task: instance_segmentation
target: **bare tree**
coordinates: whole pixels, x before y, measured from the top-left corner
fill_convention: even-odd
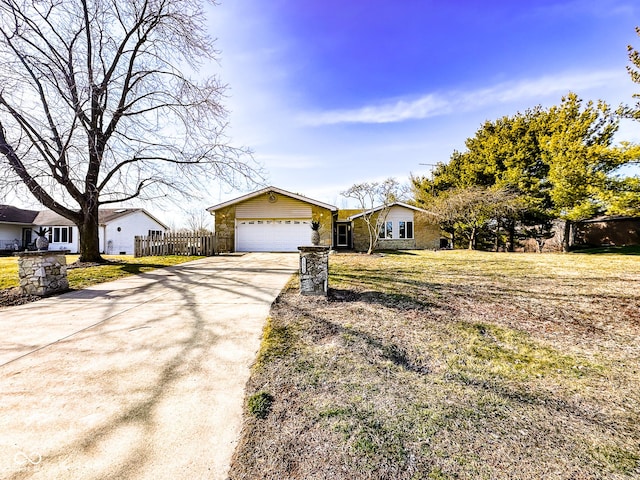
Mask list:
[[[204,186],[214,180],[234,184],[251,181],[258,172],[246,150],[232,147],[224,134],[226,113],[220,102],[224,88],[215,77],[194,79],[203,62],[214,59],[216,52],[205,30],[205,20],[200,0],[0,0],[0,165],[2,188],[19,190],[23,185],[42,204],[74,222],[79,227],[81,261],[100,261],[98,233],[98,206],[132,200],[164,197],[171,192],[192,195],[209,190]]]
[[[393,202],[397,200],[401,189],[399,182],[391,177],[381,183],[375,182],[368,182],[355,184],[347,190],[340,193],[345,197],[356,200],[362,212],[361,217],[367,228],[369,239],[369,247],[367,253],[371,254],[377,246],[380,236],[380,231],[383,225],[385,225],[390,206]]]
[[[212,217],[206,210],[202,209],[192,209],[186,212],[186,218],[185,218],[188,229],[192,232],[198,234],[206,234],[211,233],[211,221]]]
[[[477,187],[469,187],[449,190],[433,197],[433,203],[430,209],[433,220],[438,222],[443,230],[451,234],[454,245],[456,238],[462,237],[468,239],[468,249],[473,249],[477,247],[478,234],[482,231],[488,229],[490,224],[494,225],[496,237],[500,234],[501,225],[505,220],[517,215],[521,208],[520,200],[517,196],[504,189],[489,189]],[[496,239],[495,248],[497,249],[499,243]]]

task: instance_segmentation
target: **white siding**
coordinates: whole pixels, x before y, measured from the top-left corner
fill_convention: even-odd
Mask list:
[[[240,204],[236,208],[236,218],[239,219],[307,219],[312,217],[312,210],[310,205],[304,202],[277,194],[273,194],[274,202],[269,201],[270,196],[266,195],[250,199]]]
[[[101,253],[106,253],[105,247],[106,227],[105,225],[100,225],[98,230],[99,234],[99,248]]]
[[[399,221],[414,221],[414,211],[410,209],[399,206],[394,206],[389,210],[386,221],[393,221],[395,225]]]
[[[410,209],[400,206],[393,206],[388,212],[385,223],[387,224],[392,223],[391,230],[391,235],[379,240],[382,242],[386,242],[399,239],[403,240],[407,238],[406,236],[401,239],[400,236],[400,222],[414,222],[414,211]],[[413,239],[415,236],[415,226],[414,224],[408,239]],[[384,228],[385,235],[389,235],[389,230],[386,224]],[[406,230],[404,235],[407,235]]]
[[[14,241],[17,240],[20,246],[22,242],[22,229],[26,227],[22,225],[0,224],[0,249],[14,250]]]
[[[122,254],[132,255],[134,252],[134,236],[147,236],[150,229],[153,230],[165,231],[165,229],[151,218],[141,211],[137,211],[111,221],[106,226],[106,240],[105,253],[115,255]]]
[[[48,248],[50,251],[59,250],[68,250],[72,253],[79,253],[79,230],[76,226],[72,226],[72,241],[67,243],[51,241]],[[43,228],[51,229],[58,228],[68,228],[68,226],[48,226]],[[38,236],[34,233],[32,237],[34,241]],[[35,226],[34,230],[38,230],[40,228]]]

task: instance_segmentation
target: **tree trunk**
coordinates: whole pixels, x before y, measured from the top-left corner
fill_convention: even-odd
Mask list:
[[[475,245],[475,240],[476,230],[476,226],[472,227],[471,232],[469,239],[469,243],[468,248],[469,250],[473,250]]]
[[[369,255],[371,255],[373,251],[374,247],[374,240],[371,232],[369,229],[369,247],[367,253]]]
[[[509,243],[507,251],[512,252],[515,250],[515,243],[514,245],[515,239],[515,222],[511,221],[509,227]]]
[[[565,221],[564,229],[563,242],[562,246],[563,248],[563,252],[568,252],[570,247],[572,243],[571,239],[572,229],[572,222],[568,220]]]
[[[84,262],[97,262],[101,263],[105,262],[100,253],[99,235],[98,206],[96,202],[96,206],[83,210],[83,221],[78,225],[80,236],[79,242],[80,246],[80,257],[79,261]]]

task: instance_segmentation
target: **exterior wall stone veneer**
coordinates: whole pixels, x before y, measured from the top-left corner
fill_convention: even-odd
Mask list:
[[[361,252],[366,252],[369,247],[369,235],[366,223],[362,218],[358,218],[353,221],[352,236],[353,246],[356,251]],[[371,221],[375,222],[375,218]]]
[[[66,259],[65,254],[70,251],[35,251],[33,252],[23,252],[17,253],[18,259],[20,286],[21,294],[30,295],[44,296],[68,290],[69,286],[67,275]]]
[[[326,296],[328,293],[328,261],[330,246],[302,246],[298,248],[300,252],[300,293],[303,295],[322,295]]]
[[[432,223],[424,213],[415,211],[413,216],[414,226],[414,239],[379,239],[376,250],[410,250],[435,249],[439,248],[441,233],[439,225]],[[353,233],[354,249],[357,251],[367,251],[369,247],[369,236],[366,224],[362,218],[358,218],[353,221]],[[372,222],[376,221],[375,213]]]
[[[436,249],[440,248],[440,240],[442,233],[439,225],[430,221],[427,215],[421,212],[415,212],[414,217],[414,221],[415,249]]]
[[[333,225],[333,216],[331,211],[327,209],[314,205],[312,205],[312,220],[321,222],[319,231],[320,235],[320,245],[327,246],[331,246],[332,244],[333,233],[332,229]],[[308,235],[312,235],[310,231]]]
[[[235,250],[235,218],[236,206],[233,205],[215,212],[215,231],[217,235],[228,237],[231,250]]]

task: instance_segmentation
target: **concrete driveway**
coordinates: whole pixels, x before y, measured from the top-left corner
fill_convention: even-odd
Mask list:
[[[0,479],[225,479],[241,423],[243,392],[271,303],[297,268],[298,254],[255,254],[213,257],[104,284],[22,306],[0,309]]]

